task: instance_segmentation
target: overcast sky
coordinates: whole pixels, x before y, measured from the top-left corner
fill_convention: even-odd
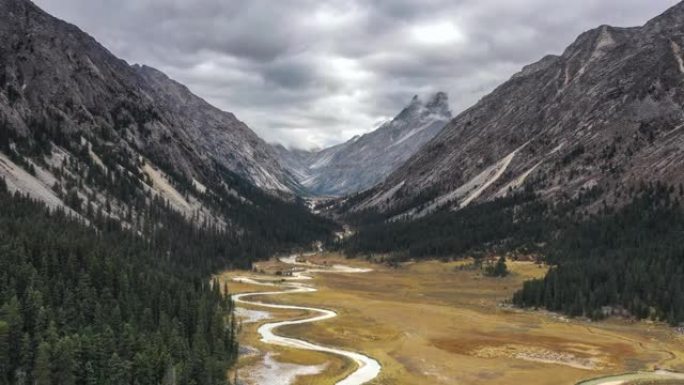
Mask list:
[[[118,56],[130,62],[150,65],[163,71],[218,107],[233,112],[266,140],[302,148],[331,145],[368,131],[400,111],[414,94],[424,95],[439,90],[447,91],[454,114],[464,110],[524,66],[549,53],[559,54],[579,33],[602,24],[621,26],[640,25],[678,2],[671,0],[278,0],[33,0],[52,14],[75,24],[92,35]]]

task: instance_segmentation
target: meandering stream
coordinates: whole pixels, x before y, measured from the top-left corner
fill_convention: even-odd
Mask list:
[[[300,282],[313,278],[305,274],[320,272],[333,273],[364,273],[370,271],[369,269],[361,269],[340,265],[336,265],[329,267],[323,267],[307,263],[298,263],[295,256],[280,259],[289,265],[301,267],[301,271],[293,272],[292,277],[286,277],[284,283],[278,284],[273,282],[261,281],[247,277],[235,277],[235,281],[266,286],[284,286],[286,290],[279,290],[263,292],[245,293],[233,295],[233,300],[237,303],[247,304],[260,307],[275,309],[302,310],[316,314],[304,319],[280,321],[262,324],[258,329],[262,342],[270,344],[300,349],[316,351],[333,354],[345,357],[356,363],[358,369],[339,382],[335,385],[359,385],[367,383],[379,375],[381,368],[379,362],[372,358],[360,353],[321,345],[301,339],[279,336],[274,332],[281,326],[302,324],[322,321],[338,316],[334,310],[301,306],[276,304],[257,301],[248,299],[259,297],[277,296],[298,293],[308,293],[318,291],[313,286]]]

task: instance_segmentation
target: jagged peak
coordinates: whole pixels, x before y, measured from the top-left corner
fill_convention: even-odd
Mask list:
[[[449,99],[447,93],[439,91],[432,95],[426,104],[426,108],[434,112],[441,113],[446,113],[450,114]]]
[[[420,116],[429,115],[442,115],[447,119],[451,118],[451,113],[448,101],[448,95],[444,92],[440,91],[428,95],[425,99],[417,95],[414,95],[409,104],[392,121],[392,122],[416,119]],[[391,122],[388,126],[392,126]]]
[[[411,99],[408,105],[407,106],[408,109],[413,109],[421,107],[424,105],[423,101],[420,96],[416,94]]]

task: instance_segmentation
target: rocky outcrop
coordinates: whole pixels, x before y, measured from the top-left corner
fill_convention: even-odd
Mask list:
[[[183,140],[194,144],[199,148],[201,157],[208,161],[215,161],[249,180],[258,187],[268,190],[283,191],[292,191],[298,188],[297,183],[279,164],[273,149],[231,113],[220,110],[192,93],[183,85],[169,78],[161,72],[151,67],[136,65],[132,66],[144,81],[142,85],[145,92],[150,95],[163,113],[168,114],[168,120],[173,122],[175,126],[180,127],[179,134],[183,136]]]

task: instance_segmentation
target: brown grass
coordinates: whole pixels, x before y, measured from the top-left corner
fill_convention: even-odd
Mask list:
[[[570,320],[549,313],[522,311],[500,305],[527,279],[542,276],[546,269],[529,262],[509,263],[513,275],[502,279],[486,278],[473,271],[458,270],[460,263],[421,262],[394,269],[378,265],[370,265],[376,271],[366,274],[318,274],[313,283],[320,291],[316,293],[298,294],[269,298],[269,301],[335,309],[339,317],[321,323],[292,326],[280,330],[280,334],[304,337],[315,342],[360,351],[370,355],[382,362],[383,370],[374,384],[400,385],[405,384],[540,384],[573,384],[583,379],[636,370],[651,369],[656,365],[684,371],[684,341],[665,326],[616,320],[600,323]],[[302,378],[299,383],[332,384],[354,368],[340,359],[329,355],[263,346],[256,340],[256,324],[243,330],[242,341],[263,350],[280,351],[279,359],[288,362],[317,364],[329,359],[331,364],[326,372],[313,379]],[[345,260],[339,256],[328,254],[311,258],[315,262],[340,263],[368,266],[366,262]],[[231,283],[231,289],[236,292],[255,289]],[[241,370],[250,370],[248,361]],[[294,314],[278,314],[280,319]],[[226,273],[223,278],[228,278],[234,273]]]

